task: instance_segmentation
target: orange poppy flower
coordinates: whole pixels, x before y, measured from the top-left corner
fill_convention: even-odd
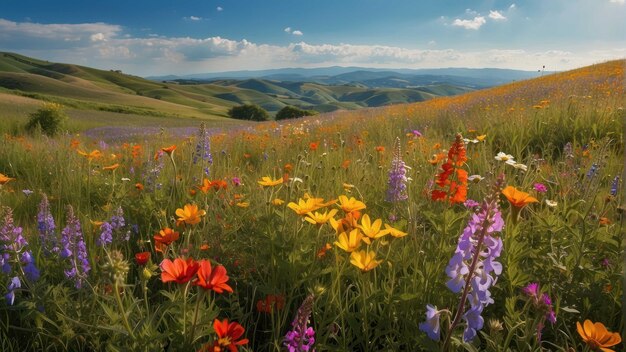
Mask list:
[[[600,225],[607,225],[611,224],[610,218],[609,220],[607,217],[600,217],[599,222]]]
[[[94,150],[89,153],[79,150],[77,150],[77,153],[86,158],[90,161],[94,159],[100,158],[102,155],[102,153],[98,150]]]
[[[382,153],[385,151],[385,147],[383,146],[377,146],[375,149],[377,152]]]
[[[244,339],[239,340],[245,332],[244,328],[239,324],[235,322],[229,323],[227,318],[220,322],[219,320],[215,319],[213,325],[214,330],[218,336],[218,340],[213,344],[222,347],[226,347],[232,352],[237,352],[237,346],[244,345],[248,343],[248,339],[244,338]],[[223,349],[218,349],[221,351]]]
[[[227,283],[229,279],[227,272],[224,266],[220,265],[213,269],[209,260],[201,260],[199,263],[200,267],[197,273],[198,280],[194,282],[194,285],[199,286],[206,290],[212,290],[220,294],[226,291],[232,293],[233,290]]]
[[[3,185],[13,180],[15,179],[13,178],[11,178],[1,173],[0,174],[0,185]]]
[[[139,266],[143,266],[149,261],[150,257],[150,252],[141,252],[135,254],[135,260],[136,262]]]
[[[136,183],[135,186],[136,189],[140,191],[141,191],[145,188],[144,187],[141,183]]]
[[[172,145],[169,147],[161,148],[161,150],[169,155],[171,155],[177,147],[175,146],[177,145]]]
[[[613,352],[614,350],[607,348],[619,344],[622,340],[620,334],[609,332],[603,324],[599,322],[593,323],[589,320],[585,320],[582,326],[578,321],[577,324],[577,331],[585,343],[593,350],[601,350],[605,352]]]
[[[538,202],[538,200],[530,195],[530,194],[519,190],[512,186],[507,186],[502,192],[502,193],[514,207],[518,208],[522,208],[527,205],[531,203]]]
[[[161,278],[163,283],[174,281],[177,283],[181,284],[189,282],[196,274],[199,269],[199,264],[191,258],[185,260],[181,258],[176,258],[173,262],[169,259],[165,259],[161,262],[160,267],[162,271]]]
[[[177,226],[180,226],[182,224],[194,225],[200,222],[202,216],[206,215],[206,211],[202,210],[199,210],[197,204],[186,204],[182,209],[180,208],[176,210],[176,214],[178,217],[177,222]]]
[[[160,243],[166,246],[168,246],[175,241],[179,239],[180,235],[179,232],[176,232],[169,228],[164,228],[157,234],[153,236],[154,240],[158,243]]]
[[[165,252],[167,249],[167,245],[166,245],[161,242],[155,242],[155,250],[156,252],[165,253]]]
[[[113,171],[115,170],[120,166],[119,163],[115,163],[115,164],[109,166],[103,167],[103,170],[108,170]]]
[[[203,180],[203,184],[200,186],[197,187],[205,194],[209,193],[208,192],[211,188],[211,181],[205,178]]]
[[[309,145],[309,149],[312,151],[314,151],[318,149],[319,143],[317,142],[311,142]]]

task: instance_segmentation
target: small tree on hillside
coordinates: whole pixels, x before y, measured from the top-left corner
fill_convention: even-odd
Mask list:
[[[41,132],[49,136],[54,136],[60,132],[68,118],[63,109],[62,105],[55,103],[45,103],[42,108],[39,109],[35,112],[29,115],[30,118],[26,126],[27,131],[33,131],[37,129],[41,129]]]
[[[270,116],[268,112],[261,107],[257,105],[249,104],[233,107],[228,111],[228,115],[232,118],[244,120],[259,121],[264,121],[269,120]]]
[[[292,106],[286,106],[280,110],[276,115],[276,120],[280,120],[297,118],[305,116],[309,116],[316,115],[318,112],[311,110],[305,110]]]

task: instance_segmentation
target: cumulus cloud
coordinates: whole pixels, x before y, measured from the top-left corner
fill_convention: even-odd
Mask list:
[[[615,3],[622,4],[622,5],[626,3],[626,0],[610,0],[611,3]]]
[[[299,30],[294,30],[292,33],[293,35],[298,36],[302,36],[303,34],[303,32]]]
[[[510,5],[509,8],[510,9],[515,9],[516,8],[516,4],[514,3]]]
[[[507,19],[501,12],[497,11],[490,10],[490,12],[488,16],[490,18],[497,21],[503,21]]]
[[[191,16],[187,17],[183,17],[184,20],[197,21],[203,20],[202,19],[202,17],[194,16]]]
[[[286,27],[285,29],[284,27],[284,32],[289,33],[291,33],[292,30],[291,27]]]
[[[93,42],[102,41],[106,41],[105,35],[102,33],[95,33],[97,34],[93,34],[90,36],[90,40]]]
[[[462,27],[466,29],[477,30],[483,25],[486,23],[486,19],[482,16],[476,16],[478,17],[473,17],[475,18],[471,20],[467,20],[455,19],[452,23],[452,25],[455,26]]]
[[[215,9],[219,12],[223,11],[223,8],[220,6],[219,6]]]

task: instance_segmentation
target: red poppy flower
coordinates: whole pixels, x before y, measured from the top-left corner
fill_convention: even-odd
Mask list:
[[[220,294],[224,292],[224,291],[233,292],[233,290],[227,283],[229,279],[225,267],[220,265],[213,269],[209,260],[201,260],[199,263],[199,269],[197,273],[198,279],[194,284],[201,287],[206,290],[212,290]]]
[[[147,263],[150,258],[150,252],[141,252],[135,254],[135,260],[138,265],[143,266]]]
[[[177,283],[181,284],[189,282],[196,274],[199,268],[199,264],[191,258],[185,260],[181,258],[176,258],[173,263],[170,259],[165,259],[161,262],[160,267],[162,271],[161,278],[163,283],[174,281]]]

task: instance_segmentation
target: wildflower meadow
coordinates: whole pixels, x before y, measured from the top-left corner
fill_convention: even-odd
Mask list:
[[[73,128],[70,120],[64,133],[55,137],[0,127],[0,305],[0,351],[612,351],[621,349],[624,330],[622,245],[625,96],[624,61],[610,62],[456,96],[381,108],[331,113],[299,119],[222,127],[200,122],[190,128],[129,135],[112,128],[100,133]]]

